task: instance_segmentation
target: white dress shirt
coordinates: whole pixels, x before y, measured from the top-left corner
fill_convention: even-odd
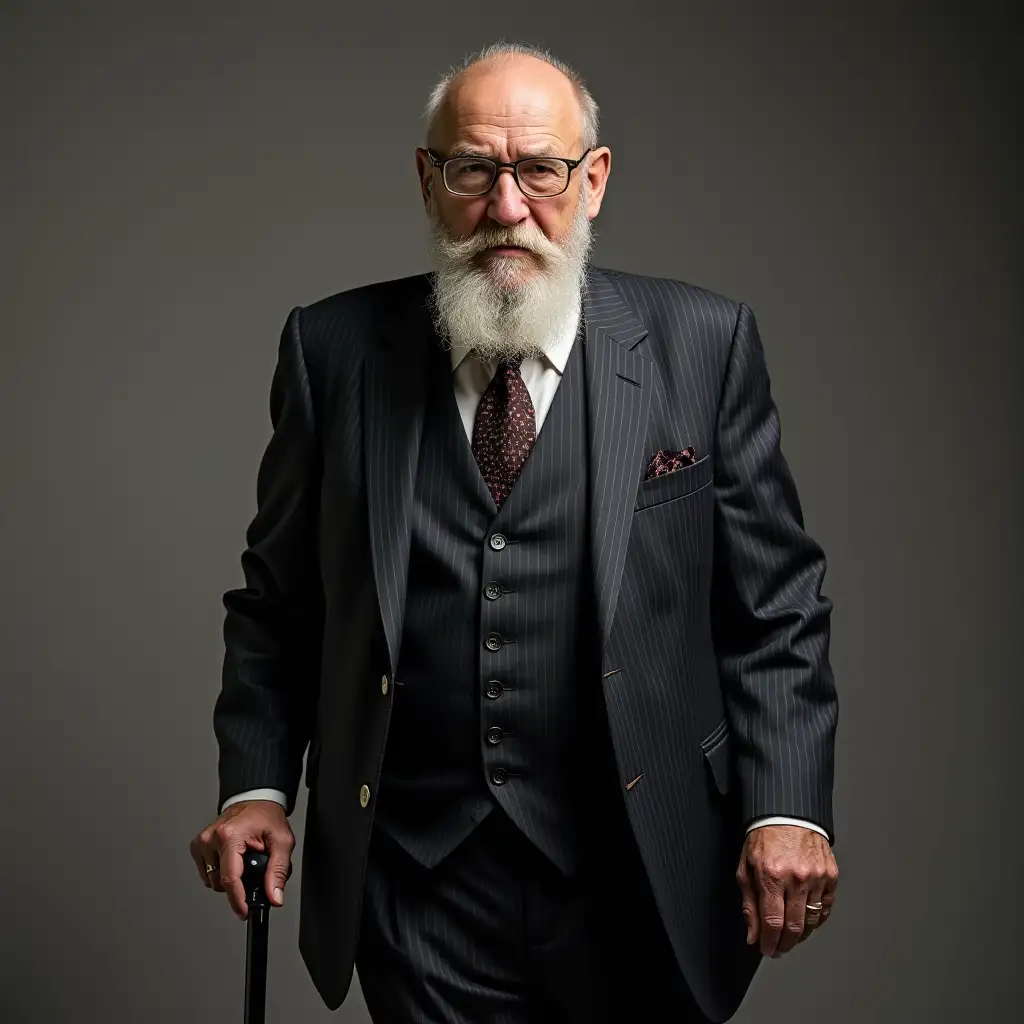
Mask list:
[[[538,436],[563,373],[578,330],[580,309],[578,304],[566,321],[552,331],[551,340],[541,357],[526,358],[521,363],[520,372],[534,406]],[[452,346],[450,353],[455,393],[460,414],[468,437],[471,442],[476,409],[497,368],[497,361],[482,360],[470,353],[470,345]],[[285,794],[277,789],[255,789],[235,795],[225,800],[222,809],[241,800],[268,799],[287,806]],[[748,826],[747,831],[767,825],[781,824],[807,827],[828,838],[827,832],[816,824],[806,820],[780,816],[757,818]]]

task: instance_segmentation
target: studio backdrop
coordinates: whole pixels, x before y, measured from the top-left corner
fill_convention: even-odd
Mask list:
[[[735,1020],[767,1023],[826,1018],[835,1024],[1013,1020],[1020,949],[1019,773],[1021,565],[1020,161],[1016,148],[1020,45],[996,5],[817,4],[626,4],[563,9],[554,4],[98,3],[5,3],[0,14],[0,108],[3,118],[0,414],[3,452],[0,740],[4,909],[0,923],[0,1018],[5,1024],[222,1022],[240,1016],[245,928],[197,879],[187,841],[217,813],[212,706],[221,682],[223,591],[240,584],[244,529],[255,509],[255,471],[270,431],[268,397],[280,329],[289,310],[345,288],[428,269],[428,237],[412,152],[423,140],[422,106],[437,76],[466,53],[501,37],[546,45],[581,70],[602,109],[601,141],[613,150],[608,195],[595,227],[597,265],[686,280],[749,304],[757,316],[807,527],[829,557],[824,593],[833,600],[832,657],[840,698],[835,813],[841,884],[829,927],[784,959],[764,963]],[[330,1020],[298,957],[298,870],[270,928],[269,1021]],[[357,985],[334,1020],[367,1021]],[[301,837],[304,803],[291,820]]]

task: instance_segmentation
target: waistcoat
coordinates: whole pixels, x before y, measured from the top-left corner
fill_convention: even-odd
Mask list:
[[[600,697],[599,657],[589,557],[587,432],[584,331],[580,328],[548,413],[520,475],[499,511],[477,466],[456,402],[449,353],[438,345],[433,353],[413,501],[411,543],[403,633],[394,678],[395,690],[374,820],[423,865],[434,866],[459,845],[488,813],[506,813],[530,840],[567,875],[578,865],[588,777],[587,742]]]

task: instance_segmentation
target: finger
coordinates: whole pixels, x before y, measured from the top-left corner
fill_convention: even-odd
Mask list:
[[[192,859],[201,880],[205,887],[210,888],[210,883],[207,876],[208,874],[205,869],[205,862],[202,857],[192,852]]]
[[[211,889],[217,891],[217,863],[201,859],[199,863],[199,871],[202,876],[207,889]]]
[[[736,879],[742,894],[742,913],[747,926],[746,941],[749,946],[757,941],[759,933],[758,903],[755,889],[750,874],[745,855],[741,858],[736,875]]]
[[[277,906],[283,906],[285,885],[291,873],[291,855],[294,842],[293,838],[268,832],[267,841],[269,856],[265,878],[265,889],[273,904]]]
[[[815,910],[810,908],[821,903],[823,908],[823,896],[825,884],[825,878],[823,874],[822,876],[812,879],[806,902],[808,906],[806,910],[803,934],[799,937],[798,941],[802,942],[812,934],[820,925],[822,918],[822,910]]]
[[[203,865],[203,869],[210,884],[211,889],[217,892],[223,892],[223,888],[220,882],[219,859],[219,853],[217,848],[211,844],[204,854]],[[213,868],[208,872],[207,867]]]
[[[189,847],[190,856],[196,868],[202,882],[205,887],[210,888],[210,885],[205,868],[205,861],[199,848],[200,838],[198,836],[190,842]]]
[[[219,857],[218,848],[212,840],[200,848],[200,857],[199,864],[206,881],[211,889],[218,892],[223,892],[219,879]],[[213,870],[207,870],[209,866]]]
[[[825,923],[828,919],[836,898],[836,893],[839,877],[839,870],[834,857],[830,853],[825,873],[825,882],[821,897],[823,908],[819,917],[819,927]]]
[[[242,877],[244,851],[247,842],[255,848],[262,849],[263,843],[255,837],[244,838],[234,835],[228,826],[225,824],[218,827],[218,838],[220,842],[218,870],[216,874],[218,891],[226,893],[231,909],[240,920],[247,920],[248,909]]]
[[[786,890],[785,913],[785,921],[775,954],[779,956],[793,949],[803,934],[805,926],[810,881],[804,877],[792,878]]]
[[[220,891],[217,877],[218,851],[214,827],[211,825],[197,836],[190,845],[190,851],[204,885],[216,891]],[[207,866],[212,866],[215,870],[211,872],[207,870]]]
[[[775,955],[784,927],[786,910],[783,885],[779,880],[769,875],[758,872],[758,897],[760,924],[760,947],[762,955],[770,957]]]

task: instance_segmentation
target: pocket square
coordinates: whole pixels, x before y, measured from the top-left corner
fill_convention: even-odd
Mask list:
[[[650,479],[657,476],[664,475],[693,464],[696,460],[695,448],[691,445],[680,451],[674,451],[667,449],[662,449],[655,453],[649,465],[644,479]]]

